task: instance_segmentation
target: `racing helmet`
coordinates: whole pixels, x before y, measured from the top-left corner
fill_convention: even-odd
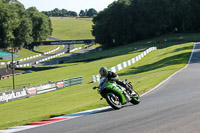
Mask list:
[[[108,71],[106,67],[101,67],[99,71],[99,72],[101,76],[102,77],[106,77],[108,75]]]

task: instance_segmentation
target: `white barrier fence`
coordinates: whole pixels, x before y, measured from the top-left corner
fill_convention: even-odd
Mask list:
[[[82,47],[78,47],[80,48],[75,48],[69,51],[71,52],[82,49]]]
[[[148,49],[139,55],[134,58],[133,58],[129,60],[119,64],[109,69],[110,71],[115,72],[119,71],[135,63],[140,60],[144,57],[149,53],[152,51],[157,49],[157,47],[152,47]],[[100,75],[93,75],[92,79],[93,77],[93,82],[98,82],[100,78]]]
[[[25,58],[15,61],[12,62],[16,63],[18,61],[25,61],[31,59],[37,58],[43,55],[45,55],[53,52],[58,50],[60,47],[59,45],[57,48],[50,51],[46,52],[42,54],[40,54],[33,56]],[[9,64],[7,65],[11,64],[11,61],[7,61],[9,62],[0,62],[0,65],[6,65]],[[31,64],[26,64],[26,66],[29,66]]]
[[[34,65],[35,64],[40,64],[38,63],[42,62],[55,58],[64,54],[66,53],[64,52],[60,53],[59,53],[55,55],[49,57],[39,60],[34,63],[30,63],[21,65],[16,65],[17,68],[21,67],[25,67]],[[76,50],[81,49],[82,49],[80,46],[79,48],[75,48],[69,51],[72,52]]]

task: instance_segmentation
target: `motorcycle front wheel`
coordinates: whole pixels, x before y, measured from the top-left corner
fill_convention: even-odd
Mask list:
[[[140,102],[140,96],[137,94],[138,93],[133,90],[135,92],[134,96],[131,97],[131,101],[130,102],[135,105],[139,104]]]
[[[106,96],[106,100],[111,107],[115,109],[119,109],[122,108],[122,104],[121,104],[119,96],[115,95],[117,94],[112,93],[108,93]]]

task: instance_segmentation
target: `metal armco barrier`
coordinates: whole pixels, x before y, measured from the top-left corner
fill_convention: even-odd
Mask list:
[[[76,78],[72,78],[59,81],[55,82],[51,82],[47,84],[38,85],[38,86],[27,87],[20,89],[13,90],[9,91],[3,92],[0,93],[0,104],[1,104],[12,101],[29,97],[53,91],[64,88],[69,86],[81,84],[83,83],[83,77],[74,77]]]
[[[62,80],[64,81],[64,87],[66,87],[74,85],[82,84],[83,82],[83,77],[78,77],[74,78]]]

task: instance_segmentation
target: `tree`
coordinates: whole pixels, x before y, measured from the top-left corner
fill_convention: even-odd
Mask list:
[[[93,22],[94,24],[92,34],[95,36],[97,43],[103,44],[104,47],[111,47],[123,44],[127,44],[127,32],[123,29],[126,29],[126,19],[127,21],[126,13],[130,3],[127,3],[129,2],[123,0],[119,0],[114,2],[107,8],[97,14],[98,15],[94,17]],[[119,10],[120,12],[120,13],[118,12]]]
[[[45,15],[39,12],[35,7],[30,7],[32,8],[27,9],[30,19],[31,17],[32,23],[32,34],[34,41],[40,41],[45,40],[48,36],[52,34],[51,23],[51,22],[48,17],[48,16]]]
[[[190,27],[193,33],[194,32],[200,32],[200,7],[199,9],[200,5],[200,1],[196,0],[190,0],[189,4],[187,4],[191,7],[190,10],[191,8],[190,12],[187,13],[191,13],[188,15],[190,16],[190,20],[191,20],[193,21],[189,23],[191,24],[188,24]]]
[[[31,23],[30,19],[26,18],[22,18],[22,19],[19,26],[16,28],[15,33],[15,38],[16,38],[14,42],[16,48],[17,46],[20,50],[25,44],[31,44],[33,42],[32,31],[32,21]]]
[[[67,16],[72,17],[76,17],[77,15],[77,13],[73,11],[68,11],[67,14]]]
[[[107,11],[105,11],[109,9],[106,9],[106,10],[99,12],[97,16],[95,18],[94,16],[93,23],[94,23],[92,33],[94,37],[95,35],[96,42],[101,44],[105,47],[109,47],[110,45],[110,48],[113,44],[110,32],[109,25],[108,15],[109,15]]]
[[[85,16],[85,13],[82,9],[79,14],[79,16]]]
[[[85,15],[83,16],[87,16],[87,14],[88,10],[86,8],[84,13]]]
[[[200,2],[197,0],[175,0],[177,1],[171,0],[118,0],[109,5],[107,8],[100,12],[94,17],[93,22],[94,23],[92,33],[95,37],[97,42],[102,44],[105,47],[110,47],[127,44],[136,41],[153,37],[160,35],[172,33],[176,32],[180,33],[191,32],[200,32]]]
[[[65,9],[60,10],[57,8],[53,9],[55,10],[49,11],[42,11],[42,13],[50,17],[50,16],[55,17],[73,17],[77,16],[77,13],[73,11],[68,11]]]
[[[41,13],[35,8],[30,8],[29,10],[25,10],[24,6],[19,2],[16,0],[0,0],[0,48],[2,48],[6,49],[12,47],[16,50],[23,47],[25,44],[28,45],[32,43],[33,39],[37,41],[45,40],[52,32],[51,22],[49,18],[45,15]]]
[[[3,1],[3,3],[0,3],[0,47],[5,49],[11,46],[14,43],[12,43],[15,38],[14,34],[13,36],[13,31],[14,31],[18,24],[18,15],[15,11],[15,6],[10,4],[8,4]],[[6,2],[8,2],[7,0]]]
[[[94,8],[90,8],[87,12],[87,16],[92,17],[97,14],[97,12]]]

